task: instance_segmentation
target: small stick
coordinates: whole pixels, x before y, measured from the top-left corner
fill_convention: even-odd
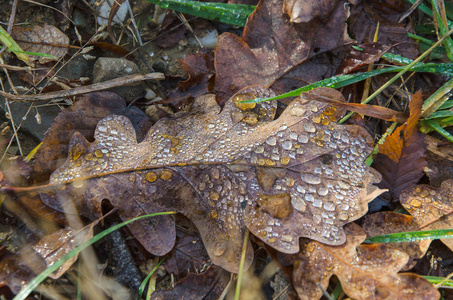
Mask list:
[[[35,101],[45,101],[54,99],[58,98],[62,98],[99,91],[119,86],[128,85],[142,81],[149,80],[154,80],[165,79],[164,74],[160,73],[150,73],[145,75],[133,75],[122,77],[107,81],[87,86],[78,87],[73,89],[54,92],[36,95],[15,95],[0,91],[0,95],[5,97],[14,101],[24,102]]]

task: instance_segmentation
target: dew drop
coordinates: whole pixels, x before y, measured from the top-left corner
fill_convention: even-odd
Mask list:
[[[288,140],[286,142],[285,140],[282,144],[283,149],[287,150],[291,150],[292,148],[292,142]]]
[[[310,140],[309,139],[308,135],[300,135],[298,138],[298,142],[302,143],[306,143]]]
[[[302,176],[301,174],[301,179],[307,183],[310,184],[319,184],[321,183],[321,179],[317,176],[312,174],[303,174]]]
[[[295,209],[300,212],[304,212],[306,209],[306,204],[300,197],[296,196],[291,196],[291,203],[294,208]]]
[[[335,205],[334,203],[329,201],[329,202],[324,203],[324,205],[323,206],[326,211],[335,211]]]
[[[310,122],[308,122],[304,124],[304,130],[309,133],[313,133],[316,132],[316,128],[314,124]]]
[[[272,146],[275,146],[277,142],[277,141],[276,137],[272,136],[272,137],[267,138],[266,143]]]
[[[329,190],[326,188],[319,188],[318,191],[317,191],[320,196],[324,196],[328,194]]]

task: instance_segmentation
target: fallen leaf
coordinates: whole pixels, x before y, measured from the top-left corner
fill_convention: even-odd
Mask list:
[[[162,299],[204,299],[209,300],[220,299],[230,280],[229,274],[220,268],[212,265],[208,270],[200,274],[196,274],[192,273],[180,281],[176,282],[175,287],[169,290],[157,290],[151,294],[151,299],[159,300]]]
[[[414,218],[414,220],[422,230],[448,229],[453,228],[453,206],[452,202],[453,196],[453,179],[443,181],[440,188],[434,188],[427,185],[420,185],[409,187],[402,192],[400,198],[400,202],[404,207]],[[453,251],[453,239],[442,239],[440,240]]]
[[[368,237],[372,237],[387,234],[403,232],[417,231],[421,230],[418,224],[414,221],[413,216],[386,211],[384,212],[380,212],[365,216],[363,220],[362,226]],[[424,256],[432,240],[422,240],[422,241],[398,243],[387,243],[387,245],[397,248],[405,252],[409,255],[409,260],[405,267],[402,268],[403,271],[408,270],[415,266],[417,260]]]
[[[0,261],[0,285],[6,285],[16,294],[30,282],[35,276],[43,271],[49,266],[53,264],[76,247],[93,236],[93,228],[94,222],[79,231],[75,231],[70,229],[61,229],[49,235],[47,235],[32,245],[24,245],[17,249],[17,253],[12,253],[3,257]],[[77,260],[77,255],[69,260],[53,273],[48,276],[55,279],[63,275],[76,260]]]
[[[47,54],[54,57],[36,56],[30,56],[31,59],[36,60],[41,64],[57,60],[62,57],[68,52],[69,38],[53,25],[44,25],[43,27],[37,26],[26,28],[18,27],[14,27],[11,35],[21,47],[24,51]]]
[[[177,226],[176,231],[176,240],[175,245],[172,251],[164,257],[164,261],[163,266],[167,272],[175,275],[176,279],[181,279],[187,276],[191,273],[195,273],[197,274],[203,272],[211,265],[210,259],[204,247],[200,236],[194,225],[188,220],[182,216],[178,215],[176,217]]]
[[[329,22],[323,22],[316,18],[307,23],[291,23],[282,11],[282,2],[275,0],[262,1],[249,18],[241,38],[231,33],[225,33],[219,36],[215,50],[215,64],[216,72],[215,87],[219,103],[223,103],[237,91],[247,86],[257,84],[269,87],[289,71],[295,68],[300,72],[296,75],[304,74],[303,78],[297,76],[298,87],[325,78],[327,71],[321,68],[313,68],[309,65],[301,65],[306,61],[316,55],[335,49],[353,41],[348,36],[346,30],[346,21],[349,11],[344,1],[335,1],[335,5],[329,5],[329,9],[323,8],[324,13],[330,15]],[[336,66],[330,60],[329,68],[335,72]],[[292,88],[288,83],[284,83],[285,89]],[[280,84],[279,92],[284,90]]]
[[[107,92],[97,92],[76,97],[74,105],[60,113],[45,135],[42,146],[37,151],[33,164],[33,170],[31,174],[32,180],[35,184],[47,179],[54,170],[63,164],[66,159],[69,141],[74,132],[78,132],[84,136],[87,140],[92,140],[97,123],[106,116],[114,114],[126,115],[132,119],[139,138],[137,139],[141,140],[151,125],[147,120],[145,115],[135,108],[127,109],[125,101],[120,97],[113,93]]]
[[[92,219],[100,216],[102,199],[107,199],[119,209],[118,214],[124,220],[140,215],[161,211],[176,210],[188,217],[198,229],[211,260],[229,271],[236,272],[241,254],[243,234],[246,227],[255,235],[277,250],[286,253],[296,253],[299,249],[299,237],[307,237],[332,245],[340,245],[347,239],[341,227],[367,213],[367,203],[383,192],[371,184],[379,180],[378,173],[362,163],[372,149],[372,139],[366,131],[356,126],[340,126],[333,122],[338,118],[337,111],[322,103],[297,99],[273,122],[276,103],[267,103],[244,105],[239,100],[257,96],[265,97],[273,94],[264,88],[250,87],[231,99],[221,111],[212,94],[198,98],[190,114],[172,119],[162,119],[155,124],[141,143],[137,143],[133,127],[127,117],[113,116],[103,119],[97,126],[94,142],[90,143],[78,133],[74,134],[69,145],[69,156],[64,165],[52,174],[51,183],[59,188],[41,194],[45,203],[57,209],[67,200],[73,198],[81,213]],[[153,254],[162,255],[172,250],[175,238],[173,221],[169,215],[133,223],[129,227],[134,236]],[[251,265],[253,250],[249,244],[245,266]]]
[[[194,99],[208,92],[213,92],[214,81],[215,77],[214,60],[214,52],[207,48],[203,48],[193,55],[187,55],[182,59],[180,61],[180,65],[189,76],[189,78],[185,81],[179,82],[177,87],[168,94],[165,101],[166,104],[170,104],[174,107],[178,108],[192,103]]]
[[[360,227],[353,222],[344,227],[347,237],[346,243],[340,246],[328,246],[315,241],[307,241],[302,245],[300,255],[294,266],[293,281],[297,292],[301,299],[319,299],[323,294],[318,284],[325,290],[328,286],[330,277],[334,275],[340,280],[343,290],[349,297],[356,299],[440,299],[440,293],[426,280],[418,275],[410,273],[396,274],[408,262],[408,256],[404,251],[382,244],[359,245],[365,240],[366,235]]]
[[[187,30],[187,26],[183,24],[174,12],[170,10],[168,10],[162,23],[160,27],[159,33],[155,40],[156,45],[162,48],[167,48],[175,46],[178,42],[184,38]]]
[[[402,22],[398,21],[406,12],[407,7],[404,5],[404,1],[389,1],[372,0],[368,1],[361,1],[356,5],[351,5],[351,14],[348,20],[348,28],[350,33],[359,44],[373,42],[378,22],[379,24],[378,38],[377,42],[382,45],[389,46],[395,46],[390,49],[390,52],[414,59],[418,56],[419,51],[419,47],[416,41],[408,37],[408,32],[412,32],[415,23],[408,18]]]
[[[390,48],[389,46],[383,46],[376,43],[371,43],[369,44],[360,45],[358,46],[364,50],[362,51],[357,50],[352,48],[349,54],[345,58],[342,63],[337,72],[340,74],[348,74],[356,70],[361,69],[362,72],[366,70],[362,68],[379,60]]]
[[[428,176],[430,181],[430,185],[434,187],[440,187],[442,181],[453,178],[453,143],[441,141],[427,134],[425,137],[427,145],[427,165],[424,171]]]
[[[382,196],[388,200],[398,201],[399,195],[404,188],[416,184],[423,175],[423,171],[426,165],[424,135],[418,131],[418,123],[421,113],[422,98],[420,92],[414,94],[409,104],[410,115],[406,123],[399,127],[390,135],[385,140],[383,144],[379,145],[379,151],[375,158],[372,166],[382,174],[382,180],[378,187],[389,189],[389,194],[386,193]]]

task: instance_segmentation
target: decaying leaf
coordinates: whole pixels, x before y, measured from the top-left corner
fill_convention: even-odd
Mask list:
[[[452,201],[453,197],[453,179],[443,181],[439,189],[434,188],[427,185],[419,185],[410,187],[406,189],[401,193],[400,200],[401,204],[409,211],[414,218],[414,221],[419,225],[422,230],[427,230],[446,229],[453,228],[453,205]],[[453,239],[442,239],[440,240],[453,251]]]
[[[191,273],[186,277],[176,283],[174,288],[169,290],[159,290],[152,293],[151,298],[155,300],[166,299],[219,299],[227,286],[229,282],[230,278],[229,274],[217,266],[211,266],[208,270],[200,274]]]
[[[386,211],[384,212],[380,212],[365,216],[363,220],[362,226],[368,237],[372,237],[380,235],[402,232],[418,231],[421,230],[418,224],[415,222],[413,216]],[[424,256],[432,240],[423,240],[421,241],[398,243],[388,243],[387,245],[397,248],[406,252],[409,256],[409,260],[405,267],[401,270],[408,270],[415,266],[417,262],[416,260]]]
[[[326,290],[331,275],[336,275],[340,281],[344,292],[349,296],[355,299],[439,299],[440,293],[428,281],[418,275],[410,273],[396,274],[408,262],[408,256],[404,251],[382,244],[359,245],[365,240],[366,235],[360,227],[353,222],[344,227],[347,236],[346,243],[340,246],[328,246],[315,241],[306,241],[295,264],[293,280],[300,299],[319,299],[323,295],[319,285]]]
[[[406,57],[414,59],[418,56],[419,48],[415,40],[409,38],[407,33],[413,31],[414,22],[410,22],[408,17],[403,21],[399,20],[407,11],[404,1],[389,1],[383,2],[379,0],[372,0],[368,1],[362,1],[357,5],[351,5],[351,14],[348,20],[348,29],[351,34],[359,44],[373,42],[377,26],[379,23],[379,32],[377,42],[382,45],[391,46],[390,52],[396,53]]]
[[[320,5],[323,15],[330,15],[329,23],[316,18],[306,23],[290,23],[287,15],[282,12],[282,1],[276,0],[260,1],[256,9],[249,17],[242,38],[230,33],[225,33],[219,36],[215,50],[215,67],[216,71],[215,86],[221,104],[239,90],[247,86],[257,84],[269,87],[287,73],[295,68],[299,72],[295,77],[296,87],[290,85],[287,81],[279,86],[279,91],[287,91],[329,76],[326,74],[335,72],[336,66],[329,60],[329,72],[321,66],[322,62],[316,62],[315,66],[303,65],[309,58],[338,48],[352,41],[347,34],[346,21],[350,10],[344,1],[323,1],[330,4],[326,6]],[[303,6],[306,1],[297,1],[293,4],[284,4],[291,7]]]
[[[382,194],[389,200],[398,201],[399,195],[404,188],[416,184],[423,175],[423,171],[426,165],[424,135],[418,131],[418,123],[421,113],[422,100],[420,92],[414,94],[409,104],[410,115],[406,123],[396,129],[392,134],[387,137],[382,145],[379,145],[379,152],[376,156],[373,163],[373,167],[382,174],[382,180],[378,187],[389,189],[390,195]]]
[[[92,140],[97,123],[106,116],[113,114],[124,115],[130,118],[137,133],[138,140],[141,140],[151,126],[146,116],[141,111],[136,108],[127,108],[124,100],[116,94],[109,92],[97,92],[76,97],[75,104],[68,109],[62,111],[55,120],[50,129],[46,132],[42,145],[37,152],[33,164],[32,180],[36,183],[42,182],[45,175],[48,178],[53,171],[65,162],[68,151],[68,144],[73,133],[78,132],[84,136],[87,140]]]
[[[442,141],[435,138],[430,135],[426,135],[425,137],[427,145],[427,165],[424,171],[429,177],[429,181],[431,186],[435,187],[439,187],[443,181],[448,179],[453,178],[453,144],[449,142]]]
[[[28,28],[14,27],[11,35],[21,47],[24,51],[31,52],[48,54],[54,57],[30,56],[33,60],[38,60],[42,64],[52,61],[54,61],[64,56],[68,52],[69,39],[67,36],[54,26],[45,24],[42,28],[41,26],[36,26]]]
[[[14,293],[18,293],[22,288],[26,286],[31,279],[38,274],[67,254],[77,246],[84,242],[93,236],[93,227],[94,223],[78,231],[67,229],[61,229],[49,235],[47,235],[32,245],[26,245],[20,248],[17,253],[8,255],[2,258],[0,262],[0,268],[2,271],[0,274],[0,285],[7,285]],[[54,279],[58,278],[65,273],[70,266],[77,260],[77,255],[64,264],[56,271],[48,276]]]
[[[51,183],[60,187],[42,195],[44,203],[61,210],[61,204],[71,198],[75,199],[82,214],[94,219],[101,214],[101,201],[106,198],[119,209],[118,213],[123,220],[147,213],[165,210],[176,210],[187,216],[197,226],[212,262],[230,271],[237,272],[245,226],[255,235],[279,251],[286,253],[296,253],[299,249],[299,237],[308,237],[330,245],[344,244],[346,237],[341,227],[365,214],[369,202],[382,192],[371,184],[379,180],[379,174],[362,163],[371,151],[372,139],[363,129],[356,126],[340,126],[334,123],[338,112],[324,104],[299,98],[291,103],[278,119],[273,121],[276,103],[242,104],[238,100],[272,95],[271,90],[251,86],[232,98],[221,111],[212,95],[202,96],[194,105],[191,114],[171,119],[162,119],[154,125],[141,143],[137,143],[133,127],[125,116],[108,116],[97,125],[94,143],[89,143],[79,134],[74,134],[69,147],[69,156],[64,165],[52,174]],[[164,216],[134,223],[128,228],[150,253],[161,255],[170,251],[174,243],[174,226],[170,217]],[[245,265],[250,265],[254,253],[249,246]]]

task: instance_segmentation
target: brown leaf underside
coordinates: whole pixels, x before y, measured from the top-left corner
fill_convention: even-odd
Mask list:
[[[423,170],[426,165],[424,135],[419,132],[417,124],[421,114],[421,107],[422,103],[421,92],[414,94],[409,104],[410,115],[406,123],[399,127],[390,135],[385,140],[383,144],[379,146],[379,152],[375,158],[373,163],[373,167],[382,174],[382,180],[378,187],[389,189],[390,195],[383,194],[384,197],[390,198],[394,201],[398,201],[400,193],[403,189],[412,185],[416,184],[423,175]]]
[[[155,211],[176,210],[187,216],[197,226],[212,262],[236,273],[241,253],[243,232],[246,226],[252,233],[279,251],[286,253],[299,252],[299,237],[308,237],[327,244],[340,245],[346,241],[342,226],[366,214],[367,203],[381,192],[371,184],[379,180],[379,174],[362,163],[371,151],[372,139],[364,130],[356,126],[340,126],[332,122],[338,117],[335,110],[321,103],[297,99],[291,103],[278,119],[273,121],[276,103],[242,106],[242,111],[229,100],[221,112],[212,94],[197,99],[191,114],[157,122],[140,144],[136,142],[134,129],[127,118],[120,116],[108,116],[97,125],[94,143],[88,143],[80,134],[75,134],[70,143],[69,158],[63,166],[52,174],[51,183],[74,182],[42,196],[44,202],[61,210],[59,202],[72,198],[80,199],[78,205],[81,212],[91,218],[101,215],[101,201],[106,198],[119,209],[119,214],[123,220]],[[135,237],[152,253],[161,255],[170,251],[174,243],[174,225],[171,217],[163,216],[133,223],[130,228]],[[273,95],[269,90],[255,87],[246,89],[236,100],[251,95],[261,97]],[[252,248],[248,247],[246,262],[249,266],[253,257]],[[87,176],[100,177],[87,180]]]

